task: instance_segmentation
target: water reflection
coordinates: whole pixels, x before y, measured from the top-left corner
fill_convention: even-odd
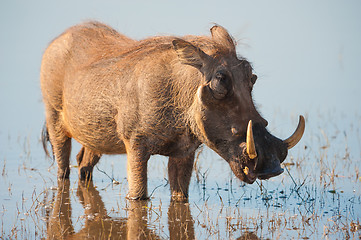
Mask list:
[[[64,239],[73,234],[74,234],[74,230],[71,219],[71,209],[69,193],[69,180],[65,180],[67,181],[58,184],[58,193],[56,197],[52,214],[47,224],[47,231],[48,239]]]
[[[252,232],[247,232],[247,231],[240,237],[236,239],[239,240],[257,240],[261,238],[258,238],[258,236]]]
[[[107,211],[98,190],[95,189],[92,182],[86,184],[80,182],[78,185],[77,196],[84,209],[85,221],[82,228],[79,232],[75,232],[72,220],[72,211],[70,197],[70,185],[69,180],[58,182],[58,189],[52,213],[47,223],[47,231],[48,239],[118,239],[161,239],[150,227],[147,221],[148,213],[148,201],[129,201],[130,206],[128,210],[128,217],[120,218],[116,218],[108,216]],[[195,239],[194,234],[194,224],[188,203],[171,202],[168,211],[168,222],[170,239]]]
[[[169,227],[170,239],[195,239],[194,234],[194,227],[193,220],[190,209],[188,203],[178,202],[171,202],[168,211],[168,225]]]

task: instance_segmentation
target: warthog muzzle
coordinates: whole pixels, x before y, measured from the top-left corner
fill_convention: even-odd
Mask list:
[[[290,137],[285,140],[278,139],[266,131],[264,127],[257,127],[253,128],[252,120],[249,121],[247,129],[246,143],[242,142],[240,146],[243,152],[242,156],[235,162],[230,161],[231,168],[240,179],[248,183],[253,183],[257,178],[263,180],[279,175],[284,172],[280,165],[283,162],[287,155],[287,151],[293,147],[299,142],[303,135],[305,127],[305,120],[303,116],[300,116],[298,125],[294,133]],[[240,165],[242,171],[236,170],[236,162]],[[254,137],[253,131],[255,131],[255,135]]]

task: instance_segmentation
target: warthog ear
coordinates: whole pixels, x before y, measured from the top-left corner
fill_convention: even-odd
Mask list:
[[[229,49],[231,50],[229,51],[236,53],[235,44],[235,42],[232,37],[228,32],[226,29],[221,26],[217,25],[215,25],[210,29],[212,36],[213,40],[214,40],[219,44]]]
[[[209,56],[200,49],[189,42],[182,39],[176,39],[172,41],[173,46],[178,55],[178,59],[179,59],[181,63],[189,65],[198,68],[200,71],[204,65],[206,61]]]

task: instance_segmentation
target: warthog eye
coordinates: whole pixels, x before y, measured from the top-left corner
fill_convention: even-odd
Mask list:
[[[226,96],[229,92],[231,86],[231,82],[229,77],[227,74],[220,71],[218,72],[217,72],[212,80],[211,79],[210,85],[209,85],[215,98],[220,100],[221,99],[225,98]]]

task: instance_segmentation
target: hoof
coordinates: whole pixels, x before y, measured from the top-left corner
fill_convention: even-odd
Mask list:
[[[57,176],[58,180],[69,179],[70,171],[69,169],[64,170],[66,171],[58,170]]]
[[[171,197],[171,201],[174,202],[188,202],[188,196],[185,195],[181,193],[173,193]]]
[[[129,200],[138,201],[147,200],[151,199],[147,196],[132,196],[129,194],[127,194],[126,198]]]
[[[92,181],[92,171],[93,169],[89,167],[83,167],[79,169],[79,180],[82,181]]]

